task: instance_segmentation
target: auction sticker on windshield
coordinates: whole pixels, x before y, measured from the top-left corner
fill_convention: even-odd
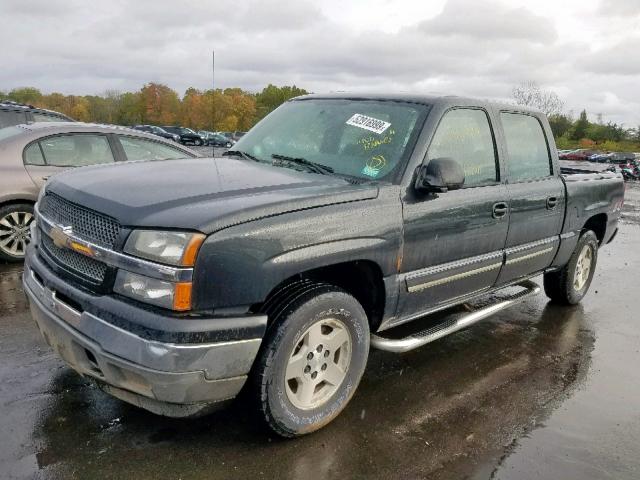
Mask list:
[[[380,134],[384,132],[387,128],[391,126],[391,123],[361,114],[355,114],[345,122],[349,125],[361,128]]]

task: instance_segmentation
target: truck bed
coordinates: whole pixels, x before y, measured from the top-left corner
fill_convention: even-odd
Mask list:
[[[615,176],[615,174],[607,170],[612,166],[608,163],[600,163],[584,161],[559,160],[561,174],[566,175],[570,175],[592,173],[610,173]]]

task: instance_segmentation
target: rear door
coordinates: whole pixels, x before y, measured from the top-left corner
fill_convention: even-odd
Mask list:
[[[26,147],[23,154],[25,168],[39,189],[49,177],[54,174],[69,168],[114,162],[114,156],[107,135],[77,133],[52,136],[33,142]]]
[[[515,111],[501,111],[499,115],[503,139],[504,157],[506,162],[510,217],[505,252],[505,264],[498,279],[498,284],[504,284],[542,270],[551,264],[559,244],[559,235],[564,217],[565,201],[565,188],[558,172],[554,171],[549,140],[551,132],[545,131],[542,120],[533,114]]]

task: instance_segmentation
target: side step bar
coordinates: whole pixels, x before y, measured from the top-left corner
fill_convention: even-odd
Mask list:
[[[540,292],[540,286],[529,280],[527,280],[511,286],[525,288],[522,291],[468,314],[457,314],[426,330],[412,334],[404,338],[396,339],[387,338],[371,334],[371,346],[378,349],[398,353],[406,352],[432,342],[476,323],[500,311],[516,304]]]

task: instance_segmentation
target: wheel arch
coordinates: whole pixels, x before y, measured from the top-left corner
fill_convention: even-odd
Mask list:
[[[595,233],[597,238],[600,245],[603,243],[605,236],[608,222],[608,218],[606,213],[600,213],[590,217],[585,223],[582,229],[583,231],[587,230],[591,230]]]
[[[262,311],[278,297],[283,295],[286,290],[293,285],[306,282],[311,283],[324,283],[338,287],[350,294],[361,304],[367,316],[371,330],[375,330],[381,323],[385,309],[386,299],[386,294],[381,267],[375,261],[362,259],[332,264],[303,271],[288,277],[271,290],[263,303],[254,306],[251,310]]]
[[[20,197],[15,197],[17,198],[12,198],[0,200],[0,208],[2,208],[9,205],[16,204],[28,204],[32,206],[36,203],[34,200]]]

